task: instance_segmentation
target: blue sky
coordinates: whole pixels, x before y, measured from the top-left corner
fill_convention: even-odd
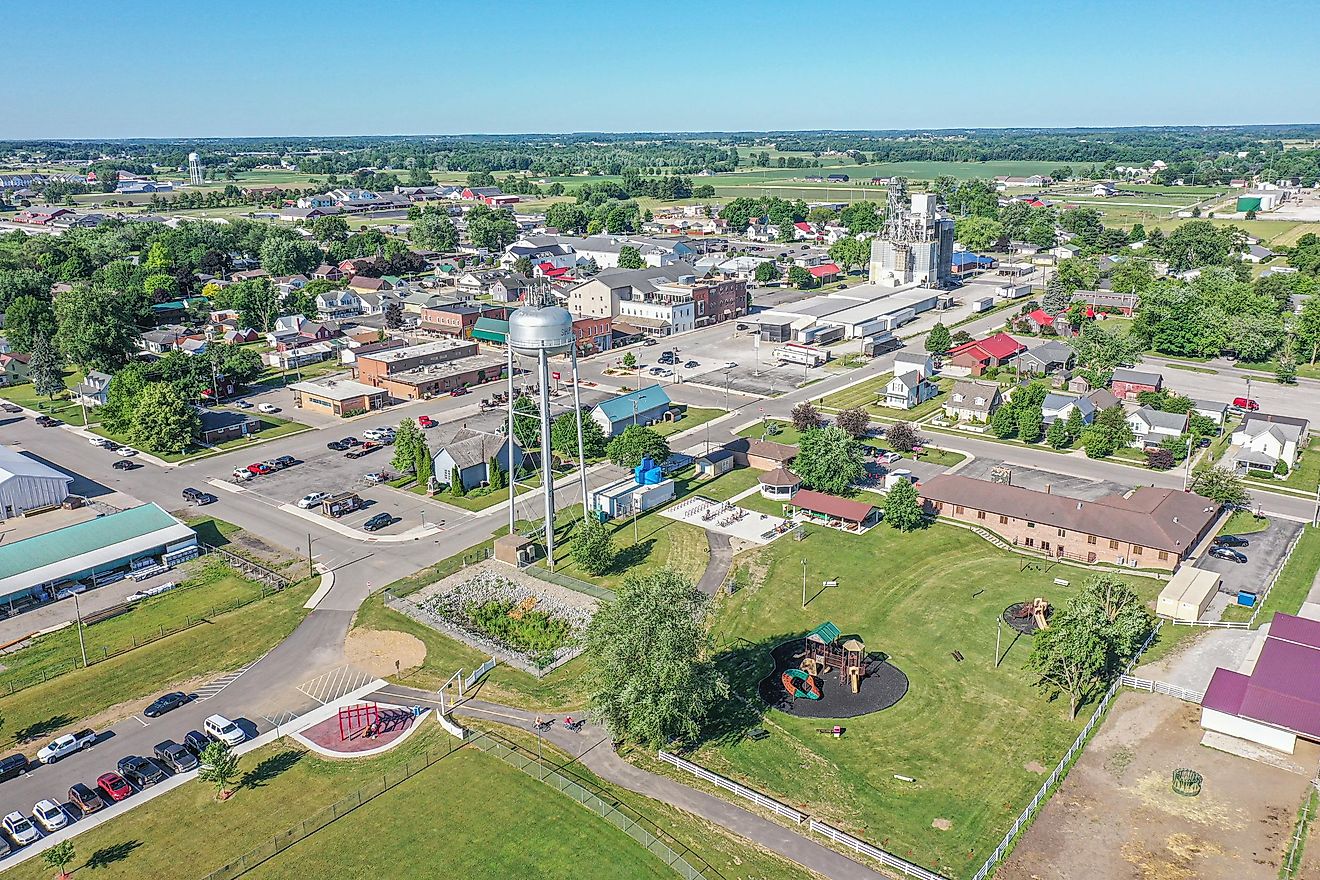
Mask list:
[[[454,2],[450,0],[233,0],[222,2],[47,0],[4,3],[7,40],[0,96],[0,138],[67,137],[87,138],[273,135],[922,128],[1320,122],[1320,53],[1300,33],[1315,30],[1317,2],[1151,2],[1066,0],[1062,3],[881,0],[828,3],[727,0],[630,2]]]

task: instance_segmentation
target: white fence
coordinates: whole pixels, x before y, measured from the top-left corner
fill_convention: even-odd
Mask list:
[[[496,658],[492,657],[484,663],[470,674],[464,683],[464,690],[470,690],[479,680],[493,669],[497,664]]]
[[[1297,544],[1305,531],[1305,526],[1294,537],[1286,549],[1281,561],[1274,571],[1263,591],[1259,593],[1251,616],[1248,621],[1192,621],[1164,618],[1175,625],[1220,628],[1246,629],[1254,627],[1257,618],[1263,608],[1270,591],[1286,566]]]
[[[1084,747],[1094,729],[1098,726],[1110,702],[1119,689],[1122,676],[1110,685],[1110,686],[1078,736],[1027,806],[1017,818],[994,851],[974,876],[972,880],[985,880],[1010,850],[1018,834],[1027,828],[1040,808],[1048,799],[1054,787],[1064,778],[1071,763]],[[1123,676],[1128,675],[1155,638],[1164,621],[1159,621],[1143,644],[1123,670]]]
[[[693,763],[661,750],[658,754],[659,759],[752,802],[763,808],[800,824],[807,818],[805,814],[767,796]]]
[[[1168,695],[1186,701],[1199,704],[1204,697],[1204,692],[1198,692],[1163,682],[1140,678],[1126,674],[1119,677],[1119,685],[1149,692]]]
[[[947,880],[943,876],[911,863],[849,835],[813,818],[809,820],[809,827],[811,831],[821,834],[837,844],[846,847],[875,859],[886,866],[900,872],[905,876],[917,877],[923,880]]]

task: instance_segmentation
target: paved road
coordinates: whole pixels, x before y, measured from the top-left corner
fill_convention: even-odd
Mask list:
[[[1261,411],[1273,414],[1308,418],[1315,422],[1320,411],[1320,381],[1300,377],[1294,386],[1279,385],[1270,375],[1240,370],[1234,365],[1221,359],[1208,362],[1202,367],[1219,371],[1214,374],[1179,368],[1171,365],[1179,362],[1148,355],[1143,360],[1143,364],[1159,370],[1163,377],[1165,386],[1196,399],[1206,399],[1230,404],[1234,398],[1249,396],[1260,403]],[[1247,379],[1250,379],[1250,394],[1248,395]]]

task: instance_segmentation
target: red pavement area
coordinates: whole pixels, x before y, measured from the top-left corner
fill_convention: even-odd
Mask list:
[[[399,739],[411,728],[415,721],[410,710],[397,707],[381,706],[379,710],[379,731],[375,737],[367,737],[365,729],[358,729],[346,739],[341,741],[339,720],[337,715],[302,731],[300,735],[329,751],[350,755],[379,748]]]

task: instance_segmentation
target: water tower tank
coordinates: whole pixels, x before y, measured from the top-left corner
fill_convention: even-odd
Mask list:
[[[549,354],[559,354],[569,351],[574,343],[573,318],[569,310],[556,306],[525,306],[515,311],[509,318],[508,341],[515,353],[525,356],[533,356],[543,351]]]

